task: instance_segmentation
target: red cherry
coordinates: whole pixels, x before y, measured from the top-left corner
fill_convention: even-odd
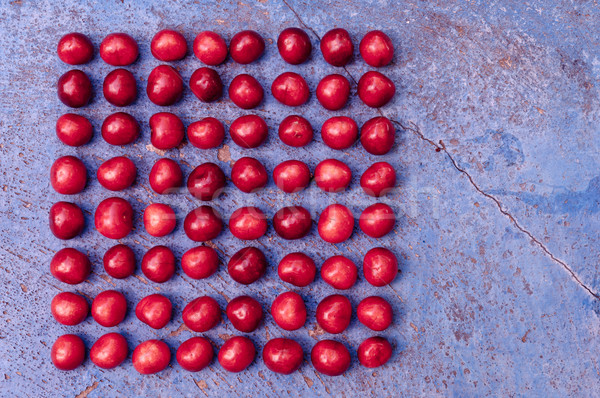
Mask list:
[[[80,33],[74,32],[64,35],[59,42],[57,48],[57,53],[60,59],[64,62],[71,65],[78,65],[87,63],[93,58],[93,44],[87,36]]]
[[[263,236],[267,230],[267,222],[265,214],[258,207],[243,207],[234,211],[231,216],[229,222],[229,228],[232,234],[239,239],[244,240],[254,240]]]
[[[198,121],[194,122],[188,126],[187,133],[189,142],[196,147],[203,149],[208,149],[215,148],[221,145],[225,137],[225,130],[223,124],[218,120],[212,117],[208,117]]]
[[[134,183],[137,172],[135,164],[129,159],[123,156],[119,156],[110,159],[102,163],[98,169],[97,174],[97,178],[100,184],[105,188],[112,191],[118,191],[123,190],[129,187]]]
[[[321,135],[324,143],[332,149],[341,150],[348,148],[354,144],[358,137],[358,127],[355,121],[348,117],[341,116],[337,117],[333,117],[325,121],[321,129]]]
[[[124,199],[116,197],[103,200],[98,206],[95,213],[95,228],[104,236],[111,239],[120,239],[125,237],[131,232],[133,224],[133,210],[130,204]]]
[[[279,36],[277,42],[278,50],[282,58],[289,64],[296,65],[303,63],[308,59],[312,51],[312,45],[309,37],[304,30],[297,28],[287,28],[282,31]]]
[[[147,86],[147,94],[149,99],[155,104],[161,106],[169,106],[174,104],[182,98],[184,89],[183,79],[177,70],[168,65],[160,65],[153,69],[148,77]]]
[[[225,41],[221,36],[214,32],[210,31],[203,31],[196,36],[193,45],[193,49],[194,53],[199,60],[205,64],[215,66],[224,62],[227,56],[227,46]]]
[[[220,262],[217,252],[213,248],[205,246],[199,246],[188,250],[183,255],[181,259],[181,267],[187,276],[195,280],[208,278],[215,273],[218,269]]]
[[[97,366],[104,369],[111,369],[117,367],[127,358],[128,352],[128,347],[126,339],[121,334],[115,333],[108,333],[100,337],[91,347],[89,355],[92,362]]]
[[[280,124],[278,129],[279,137],[284,144],[295,147],[303,147],[312,141],[313,137],[313,129],[309,122],[301,116],[295,115],[289,115]]]
[[[300,106],[307,102],[310,95],[309,87],[304,78],[299,74],[292,72],[285,72],[277,77],[272,83],[271,90],[274,97],[281,103],[288,106]]]
[[[91,139],[93,135],[93,128],[88,119],[82,116],[70,113],[62,115],[57,121],[56,126],[56,134],[60,141],[67,145],[75,147],[81,146],[87,144]]]
[[[350,210],[345,206],[338,204],[334,204],[325,208],[320,215],[318,223],[318,231],[321,238],[327,242],[332,243],[340,243],[349,239],[352,234],[354,226],[354,219]]]
[[[85,221],[83,213],[79,207],[73,203],[60,201],[56,203],[50,208],[49,217],[50,230],[58,239],[68,240],[78,236],[83,230],[85,225]]]
[[[350,92],[350,83],[344,76],[337,74],[333,74],[325,77],[320,81],[317,87],[316,92],[317,99],[324,108],[334,111],[341,109],[345,106],[349,98]]]
[[[338,376],[342,374],[350,367],[351,359],[349,351],[342,343],[332,340],[322,340],[315,344],[311,352],[311,361],[315,369],[321,373],[330,376]]]
[[[132,37],[124,33],[113,33],[106,36],[101,43],[99,52],[102,59],[107,63],[114,66],[126,66],[132,64],[138,58],[139,52],[137,43]]]
[[[221,216],[216,210],[209,206],[201,206],[189,212],[184,221],[184,230],[188,238],[196,242],[203,242],[211,240],[217,237],[223,229],[223,222]]]
[[[102,137],[108,144],[115,145],[127,145],[132,143],[140,136],[140,127],[136,119],[124,112],[118,112],[108,116],[104,121],[101,128]]]
[[[307,312],[305,304],[301,296],[294,292],[284,292],[275,298],[271,307],[271,314],[276,324],[283,329],[290,331],[297,330],[305,325],[307,317]]]
[[[266,122],[260,117],[256,115],[245,115],[235,119],[231,125],[229,130],[232,140],[239,146],[243,148],[257,148],[267,139],[268,133],[268,128]]]
[[[340,255],[329,257],[321,267],[321,276],[324,281],[336,289],[341,290],[345,290],[351,288],[356,282],[358,273],[357,266],[347,257]]]
[[[361,143],[367,152],[376,155],[382,155],[387,153],[391,150],[394,143],[395,135],[395,129],[392,123],[388,118],[382,117],[376,117],[371,119],[364,124],[361,129],[361,138],[360,136]]]
[[[92,88],[91,83],[87,75],[82,70],[70,70],[64,74],[59,78],[57,86],[58,90],[58,97],[61,102],[70,107],[75,108],[79,108],[88,104],[92,96]]]
[[[344,163],[335,159],[327,159],[320,162],[315,169],[315,181],[320,189],[326,192],[333,192],[333,193],[342,191],[346,189],[350,183],[352,178],[352,173],[349,167]]]
[[[187,44],[183,35],[177,31],[171,30],[160,30],[153,38],[151,42],[151,52],[154,57],[160,61],[169,62],[181,60],[186,56],[187,50]]]
[[[69,292],[61,292],[52,299],[51,306],[51,312],[56,321],[63,325],[72,326],[79,324],[85,320],[89,312],[89,307],[85,298],[77,294]]]
[[[175,229],[176,223],[176,216],[174,210],[169,205],[157,203],[155,203],[146,207],[143,217],[144,227],[149,234],[156,237],[161,237],[170,234]]]
[[[264,91],[260,83],[253,77],[247,74],[242,74],[237,76],[232,80],[228,90],[229,97],[234,103],[234,104],[243,109],[252,109],[257,107],[262,101],[264,97]]]
[[[263,54],[265,47],[265,43],[262,37],[257,32],[250,30],[245,30],[234,35],[230,42],[230,53],[233,60],[240,64],[248,64],[255,61]]]
[[[352,309],[350,301],[347,297],[340,295],[330,295],[322,300],[318,305],[316,311],[316,319],[319,325],[328,333],[337,334],[346,330],[350,323],[352,315]]]
[[[273,179],[275,184],[283,191],[287,193],[294,193],[302,190],[309,185],[311,176],[309,167],[304,162],[297,160],[287,160],[276,166],[273,171]]]
[[[223,91],[223,83],[218,73],[213,69],[205,67],[195,70],[191,76],[189,84],[191,89],[195,96],[203,102],[212,102],[221,98]]]
[[[236,373],[244,370],[251,364],[255,357],[256,353],[255,346],[249,338],[241,336],[235,336],[228,339],[222,346],[218,354],[218,361],[225,370]]]
[[[151,142],[154,147],[159,149],[166,150],[177,147],[182,141],[185,135],[185,128],[180,118],[174,114],[167,112],[160,112],[151,116],[149,123],[151,131]]]
[[[379,238],[387,234],[392,231],[396,220],[394,212],[392,208],[386,204],[380,203],[376,203],[366,208],[361,214],[359,220],[359,225],[362,231],[369,236],[375,238]]]
[[[354,49],[349,33],[345,30],[340,28],[329,30],[322,38],[320,44],[321,51],[326,62],[334,66],[341,67],[347,65],[350,61],[352,57]]]
[[[263,349],[263,360],[265,364],[271,371],[282,374],[291,374],[300,368],[304,358],[302,347],[296,341],[285,338],[275,338],[266,343]]]
[[[136,260],[133,250],[129,247],[122,244],[114,246],[107,250],[103,258],[103,263],[106,273],[112,277],[118,279],[123,279],[131,276],[135,272]]]
[[[149,182],[152,189],[159,194],[167,194],[175,192],[183,183],[183,174],[179,165],[171,159],[163,158],[156,161],[151,170],[149,176]]]
[[[57,159],[53,164],[50,171],[50,178],[51,184],[55,191],[61,194],[70,195],[79,193],[85,188],[87,181],[87,169],[81,160],[73,156],[65,156]]]
[[[241,284],[248,285],[256,281],[265,274],[267,265],[266,258],[262,251],[254,247],[247,247],[240,250],[233,255],[228,263],[228,272],[232,279]]]
[[[377,71],[370,71],[363,74],[358,83],[358,94],[361,100],[368,106],[374,108],[378,108],[384,106],[392,99],[395,94],[395,85],[389,78]]]
[[[365,278],[370,284],[377,287],[381,287],[391,283],[394,280],[398,273],[398,262],[396,256],[389,250],[385,248],[379,247],[371,249],[367,252],[363,260],[363,270]]]
[[[303,207],[299,206],[293,206],[289,207],[284,207],[276,212],[273,218],[273,225],[276,233],[284,239],[291,240],[299,239],[307,235],[310,231],[312,224],[312,220],[310,212]]]
[[[198,332],[204,332],[209,330],[218,325],[221,321],[221,311],[219,305],[216,300],[208,296],[202,296],[193,300],[187,304],[183,311],[182,316],[185,325],[193,331]]]
[[[362,324],[375,331],[382,331],[386,329],[392,324],[393,312],[391,305],[384,299],[378,296],[371,296],[362,300],[357,307],[357,318]]]
[[[172,305],[170,300],[165,296],[158,294],[153,294],[143,298],[136,306],[135,313],[137,318],[144,323],[155,329],[160,329],[167,325],[171,318],[172,312]]]
[[[249,157],[243,157],[236,161],[233,166],[231,172],[231,179],[235,186],[243,192],[248,193],[256,192],[266,186],[268,178],[267,172],[264,166],[257,159]]]
[[[50,271],[54,277],[64,283],[70,284],[72,285],[81,283],[87,279],[91,272],[91,264],[87,255],[73,248],[63,248],[56,253],[53,257],[50,264]]]
[[[304,287],[313,282],[316,274],[316,267],[314,262],[310,257],[303,253],[299,252],[296,252],[285,255],[279,263],[278,268],[278,274],[281,280],[298,287]]]
[[[180,366],[184,369],[191,372],[197,372],[207,367],[211,363],[214,356],[214,350],[209,340],[203,337],[192,337],[181,344],[176,353],[176,359]]]
[[[131,72],[125,69],[117,69],[112,71],[105,77],[103,85],[103,93],[106,100],[113,105],[121,107],[129,105],[135,101],[137,97],[137,89],[135,77]]]
[[[127,309],[127,303],[123,294],[114,290],[107,290],[97,294],[92,303],[91,310],[92,316],[97,323],[105,327],[112,327],[117,325],[123,321],[125,317]]]
[[[256,330],[263,317],[261,304],[250,296],[239,296],[230,301],[227,306],[226,311],[227,318],[230,320],[235,329],[245,333],[249,333]]]
[[[152,374],[157,373],[165,369],[169,364],[171,358],[171,354],[167,344],[159,340],[147,340],[138,345],[133,352],[132,359],[134,368],[141,374]]]
[[[359,362],[365,367],[370,368],[375,368],[383,365],[388,362],[392,354],[392,345],[383,337],[376,336],[368,338],[361,343],[358,349],[357,354]]]
[[[66,334],[57,338],[52,347],[51,352],[51,360],[56,368],[66,371],[75,369],[81,365],[85,358],[85,346],[81,338],[72,334]]]
[[[360,181],[361,186],[366,194],[371,196],[378,197],[383,196],[394,188],[396,183],[396,173],[393,167],[389,164],[385,162],[377,162],[370,166],[362,175]]]
[[[391,40],[386,34],[378,30],[374,30],[367,33],[360,42],[359,49],[362,57],[368,65],[375,67],[380,67],[388,65],[392,60],[394,52],[394,48]]]
[[[175,272],[175,257],[172,251],[168,248],[164,246],[155,246],[146,252],[142,259],[141,268],[144,275],[151,281],[157,283],[163,283],[171,279]]]
[[[218,197],[222,192],[225,186],[226,178],[222,170],[214,163],[209,162],[200,165],[194,169],[187,179],[187,187],[192,196],[204,201],[210,201]]]

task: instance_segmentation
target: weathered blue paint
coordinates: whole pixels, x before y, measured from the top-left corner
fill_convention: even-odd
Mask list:
[[[587,290],[599,292],[600,106],[599,10],[593,2],[530,1],[444,2],[334,1],[324,6],[307,1],[215,2],[103,1],[34,2],[17,0],[0,5],[0,165],[1,248],[0,253],[0,395],[5,396],[258,396],[352,396],[360,393],[378,396],[473,395],[594,396],[600,393],[598,301]],[[197,203],[184,193],[167,199],[151,194],[145,176],[159,155],[147,149],[149,116],[160,109],[143,95],[148,72],[159,63],[149,53],[151,35],[166,26],[182,31],[190,44],[198,31],[212,28],[228,38],[241,29],[257,29],[268,41],[266,53],[258,62],[244,67],[230,61],[218,68],[226,83],[242,71],[255,75],[267,89],[278,74],[288,69],[305,75],[313,92],[320,77],[334,72],[349,73],[355,80],[369,68],[357,57],[346,71],[324,64],[316,39],[332,27],[348,28],[357,46],[364,32],[380,28],[391,36],[397,49],[393,65],[382,70],[397,83],[398,95],[381,112],[402,123],[394,152],[382,157],[400,172],[400,188],[386,199],[398,211],[399,221],[394,233],[376,242],[357,232],[345,245],[325,245],[315,233],[298,242],[283,242],[272,230],[259,242],[272,264],[265,279],[247,288],[231,283],[224,267],[208,281],[194,282],[181,274],[160,286],[132,278],[119,282],[105,277],[99,260],[111,243],[90,227],[95,206],[109,194],[91,177],[89,187],[74,199],[87,213],[88,226],[82,236],[66,244],[55,239],[47,229],[47,211],[53,202],[63,199],[48,186],[48,170],[55,157],[71,153],[81,157],[93,174],[102,160],[124,153],[136,161],[140,177],[135,187],[116,195],[130,199],[138,213],[151,201],[171,202],[181,217]],[[96,269],[89,282],[75,289],[90,297],[109,287],[123,291],[132,306],[148,293],[160,291],[175,301],[175,319],[164,329],[156,332],[138,322],[131,310],[123,324],[109,330],[123,332],[132,347],[148,338],[164,338],[173,350],[193,333],[180,328],[181,311],[187,300],[209,293],[224,307],[227,297],[251,293],[267,308],[276,294],[287,289],[278,279],[274,267],[285,253],[303,249],[320,262],[332,254],[345,253],[357,263],[368,249],[376,245],[391,246],[401,260],[402,273],[390,288],[372,288],[362,278],[349,294],[354,305],[367,295],[380,294],[392,302],[396,315],[393,327],[384,332],[396,348],[390,364],[373,372],[355,363],[342,378],[319,377],[308,362],[296,373],[287,377],[271,373],[259,358],[248,370],[237,375],[226,374],[217,363],[194,375],[175,364],[156,376],[139,376],[128,360],[115,370],[103,371],[89,363],[73,372],[57,372],[48,358],[51,344],[58,335],[72,331],[82,336],[88,346],[106,331],[89,319],[77,327],[61,327],[50,317],[49,302],[59,290],[75,290],[52,279],[47,267],[53,253],[68,244],[88,252]],[[139,80],[140,99],[128,110],[142,122],[143,136],[133,147],[109,148],[97,131],[104,117],[114,110],[101,96],[101,80],[112,69],[97,57],[82,68],[91,76],[96,93],[93,103],[79,112],[91,118],[97,133],[90,144],[77,150],[60,144],[54,136],[55,118],[68,110],[56,99],[55,82],[69,67],[58,60],[54,49],[61,34],[77,30],[89,35],[97,48],[104,34],[115,31],[129,32],[139,43],[142,57],[129,68]],[[358,190],[358,177],[375,159],[357,145],[342,154],[325,148],[319,138],[306,149],[284,148],[274,133],[280,120],[290,113],[304,113],[317,129],[332,114],[351,114],[360,124],[377,114],[353,97],[349,106],[341,112],[325,112],[312,95],[308,105],[292,110],[278,104],[270,95],[258,111],[268,121],[272,134],[264,148],[243,151],[227,140],[231,160],[248,154],[262,159],[270,170],[283,158],[302,158],[313,168],[322,158],[337,157],[349,163],[355,175],[350,194],[326,196],[313,189],[297,195],[282,195],[271,184],[259,195],[243,195],[233,189],[215,204],[224,215],[244,203],[258,205],[270,215],[287,203],[305,204],[315,214],[333,199],[350,205],[356,214],[373,201]],[[333,291],[321,279],[308,288],[298,289],[309,305],[308,327],[295,332],[282,332],[267,315],[265,325],[250,335],[259,348],[271,337],[288,336],[297,339],[308,353],[315,341],[328,336],[317,329],[313,314],[318,301]],[[309,63],[297,66],[284,65],[274,44],[282,28],[302,25],[311,32],[315,50]],[[214,105],[202,105],[188,90],[183,101],[172,108],[187,123],[210,114],[228,123],[243,113],[226,98]],[[122,241],[134,246],[139,256],[151,245],[167,243],[179,256],[192,245],[179,225],[174,235],[159,240],[146,235],[138,217],[135,233]],[[201,151],[187,145],[165,155],[179,160],[186,173],[203,161],[216,161],[229,173],[227,151]],[[348,331],[339,337],[353,352],[370,333],[354,319]],[[215,242],[225,260],[243,245],[226,231]],[[235,330],[226,322],[206,334],[217,346]],[[201,63],[190,55],[177,65],[186,80]],[[572,269],[581,284],[565,269]]]

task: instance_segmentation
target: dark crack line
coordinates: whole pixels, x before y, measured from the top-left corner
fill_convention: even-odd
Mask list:
[[[291,7],[287,0],[282,0],[283,2],[290,10],[295,16],[301,24],[301,25],[312,32],[317,38],[320,43],[321,38],[320,37],[314,29],[306,24],[302,19],[298,13]]]

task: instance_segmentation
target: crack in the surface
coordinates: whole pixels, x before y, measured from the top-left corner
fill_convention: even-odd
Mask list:
[[[296,17],[301,24],[302,25],[307,29],[311,31],[317,38],[320,42],[321,38],[320,37],[314,29],[306,24],[302,19],[298,13],[293,9],[287,1],[288,0],[282,0],[283,2],[290,10]]]

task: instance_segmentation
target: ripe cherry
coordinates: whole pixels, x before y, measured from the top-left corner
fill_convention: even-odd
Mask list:
[[[172,314],[172,305],[170,300],[166,297],[160,294],[153,294],[143,298],[138,303],[135,310],[136,317],[142,322],[155,329],[160,329],[167,325],[171,318]]]
[[[285,72],[277,77],[272,83],[271,90],[274,97],[281,103],[288,106],[300,106],[307,102],[310,95],[309,87],[304,78],[299,74],[292,72]]]
[[[338,204],[334,204],[325,208],[320,215],[318,223],[318,231],[321,238],[327,242],[332,243],[340,243],[346,241],[352,234],[354,226],[354,219],[350,210],[345,206]]]
[[[212,102],[221,98],[223,91],[223,83],[218,73],[214,69],[203,67],[194,71],[190,78],[190,83],[189,81],[190,88],[195,96],[203,102]]]
[[[244,240],[254,240],[263,236],[267,230],[267,222],[265,214],[258,207],[243,207],[234,211],[231,216],[229,222],[229,228],[232,234],[239,239]]]
[[[68,292],[60,292],[52,299],[51,306],[51,312],[56,321],[63,325],[72,326],[79,324],[85,320],[89,312],[89,305],[84,297],[74,293]]]
[[[60,40],[57,47],[57,53],[60,59],[64,62],[71,65],[78,65],[87,63],[93,58],[93,45],[89,38],[85,35],[77,32],[72,33],[69,33],[63,36]]]
[[[243,109],[252,109],[257,107],[262,101],[264,97],[264,91],[260,83],[253,77],[247,74],[242,74],[235,77],[231,82],[228,91],[229,97],[234,103],[234,104]]]
[[[92,316],[97,323],[105,327],[112,327],[117,325],[124,320],[127,310],[127,303],[123,294],[114,290],[107,290],[97,294],[92,303],[91,310]]]
[[[369,236],[375,238],[379,238],[387,234],[392,231],[396,220],[394,212],[392,208],[386,204],[380,203],[376,203],[366,208],[361,214],[359,220],[359,225],[362,231]]]
[[[268,127],[264,119],[256,115],[246,115],[236,118],[231,125],[229,130],[232,140],[239,146],[243,148],[258,148],[267,139],[268,133]]]
[[[318,84],[316,91],[317,98],[321,105],[325,108],[333,111],[341,109],[345,106],[349,98],[350,92],[350,83],[344,76],[337,74],[333,74],[325,77]]]
[[[184,88],[183,79],[177,70],[170,66],[166,65],[160,65],[153,69],[148,77],[147,86],[147,94],[149,99],[155,104],[161,106],[169,106],[174,104],[182,98]]]
[[[320,44],[321,51],[326,62],[334,66],[341,67],[349,63],[352,57],[354,49],[349,33],[345,30],[340,28],[329,30],[322,38]]]
[[[81,283],[87,279],[91,272],[91,264],[89,258],[83,253],[73,248],[63,248],[56,253],[53,257],[50,264],[50,271],[54,277],[64,283],[70,284],[72,285]]]
[[[310,170],[304,162],[297,160],[287,160],[276,166],[273,171],[273,179],[275,184],[283,191],[287,193],[294,193],[302,190],[309,185],[311,176]]]
[[[187,50],[187,44],[183,35],[177,31],[171,30],[160,30],[153,38],[151,42],[151,54],[157,59],[161,61],[168,62],[180,60],[186,56]]]
[[[87,144],[91,139],[93,135],[93,128],[89,120],[82,116],[70,113],[67,113],[58,118],[56,125],[56,134],[60,141],[67,145],[75,147],[81,146]]]
[[[388,340],[382,337],[376,336],[365,339],[358,348],[357,354],[359,362],[365,367],[370,368],[375,368],[383,365],[388,362],[392,354],[392,347]]]
[[[358,137],[358,126],[354,120],[345,116],[339,116],[337,117],[333,117],[325,121],[321,128],[321,135],[324,143],[332,149],[341,150],[348,148],[354,144]]]
[[[264,166],[257,159],[250,157],[243,157],[236,161],[233,166],[231,172],[231,179],[235,186],[243,192],[248,193],[256,192],[266,186],[268,178],[267,172]]]
[[[136,260],[133,250],[128,246],[121,244],[114,246],[107,250],[103,257],[103,263],[106,273],[112,277],[118,279],[123,279],[131,276],[135,272]]]
[[[225,137],[225,130],[223,124],[218,120],[212,117],[206,117],[204,119],[194,122],[188,126],[187,130],[188,140],[192,145],[201,149],[208,149],[215,148],[221,145]]]
[[[266,257],[262,251],[254,247],[246,247],[235,253],[228,262],[228,272],[232,279],[241,284],[248,285],[256,281],[265,274],[267,265]]]
[[[238,33],[231,38],[229,49],[232,59],[239,64],[248,64],[255,61],[263,54],[265,47],[264,39],[256,32],[251,30],[246,30]]]
[[[95,228],[104,236],[111,239],[120,239],[125,237],[131,232],[133,225],[133,210],[130,204],[124,199],[116,197],[114,197],[103,200],[98,206],[95,213]]]
[[[132,143],[140,136],[140,128],[139,124],[135,118],[128,114],[123,112],[118,112],[108,116],[104,121],[101,128],[102,137],[108,144],[115,145],[127,145]]]
[[[144,227],[149,234],[156,237],[161,237],[170,234],[175,229],[176,223],[176,216],[174,210],[169,205],[157,203],[155,203],[146,207],[143,217]]]
[[[321,340],[314,345],[311,354],[311,361],[315,369],[321,373],[330,376],[338,376],[342,374],[350,367],[351,359],[349,351],[342,343],[332,340]]]
[[[299,28],[292,28],[283,29],[279,36],[277,43],[279,53],[284,60],[286,62],[293,65],[297,65],[306,61],[310,56],[312,49],[312,45],[309,37],[305,31]]]
[[[130,36],[124,33],[113,33],[106,36],[101,43],[99,52],[102,59],[107,63],[113,66],[126,66],[132,64],[138,58],[139,52],[138,46],[135,40]]]
[[[171,279],[175,272],[175,257],[172,251],[165,246],[154,246],[144,254],[141,265],[141,269],[144,275],[151,281],[157,283],[163,283]]]
[[[123,190],[131,186],[135,180],[137,172],[135,164],[129,159],[123,156],[119,156],[110,159],[102,163],[97,170],[97,178],[100,184],[105,188],[112,191],[118,191]]]
[[[365,149],[368,152],[375,155],[382,155],[387,153],[391,150],[394,143],[395,135],[395,129],[392,123],[388,118],[382,117],[376,117],[369,120],[362,126],[360,139],[362,145]]]
[[[185,135],[185,128],[183,123],[179,117],[174,114],[167,112],[160,112],[151,116],[149,123],[151,131],[151,142],[154,147],[163,150],[171,149],[177,147],[182,141]]]
[[[384,106],[392,99],[395,94],[395,85],[389,78],[377,71],[370,71],[363,74],[358,83],[358,94],[361,100],[368,106],[374,108],[378,108]]]
[[[363,270],[365,278],[370,284],[377,287],[381,287],[391,283],[396,277],[398,273],[398,262],[396,257],[390,250],[381,247],[371,249],[367,252],[363,260]]]
[[[85,224],[84,216],[82,210],[76,204],[68,202],[61,202],[63,201],[55,203],[50,209],[49,214],[49,221],[50,229],[54,236],[60,239],[66,240],[71,239],[79,235],[83,231]]]
[[[183,183],[183,174],[179,165],[174,160],[166,158],[157,160],[151,170],[149,176],[149,184],[154,191],[160,194],[167,194],[176,192]]]
[[[310,231],[312,224],[312,220],[310,212],[303,207],[299,206],[292,206],[288,207],[284,207],[276,212],[273,218],[273,225],[276,233],[284,239],[291,240],[299,239],[307,235]]]
[[[197,372],[207,367],[211,363],[214,356],[214,350],[209,340],[203,337],[196,336],[198,337],[193,337],[183,342],[176,351],[176,359],[180,366],[184,369],[191,372]]]
[[[181,267],[187,276],[195,280],[208,278],[215,273],[218,269],[220,262],[218,255],[215,249],[207,246],[199,246],[190,249],[184,253],[181,259]]]
[[[236,373],[244,370],[251,364],[255,357],[256,353],[255,346],[249,338],[241,336],[233,336],[224,343],[218,353],[218,361],[225,370]]]
[[[352,309],[350,301],[347,297],[340,295],[330,295],[322,300],[318,305],[316,311],[316,319],[319,325],[328,333],[337,334],[346,330],[350,323],[352,315]]]
[[[218,197],[222,192],[225,186],[226,178],[222,170],[214,163],[209,162],[200,165],[194,169],[187,179],[187,187],[190,193],[195,197],[203,201],[210,201]]]
[[[239,296],[230,301],[227,306],[226,311],[227,318],[230,320],[235,329],[245,333],[249,333],[256,330],[263,317],[261,304],[250,296]]]
[[[361,176],[360,183],[362,188],[367,195],[378,197],[383,196],[394,188],[396,184],[396,173],[393,167],[388,162],[377,162],[370,166]]]
[[[75,369],[81,365],[85,358],[85,346],[81,338],[72,334],[66,334],[57,338],[52,347],[51,352],[51,360],[56,368],[66,371]]]
[[[345,290],[351,288],[356,282],[358,274],[358,269],[354,262],[342,255],[337,255],[329,258],[321,265],[321,276],[324,281],[336,289],[341,290]]]
[[[362,57],[368,65],[375,67],[380,67],[388,65],[392,60],[394,52],[394,48],[391,40],[386,34],[378,30],[374,30],[367,33],[360,42],[359,50]]]
[[[289,115],[280,124],[278,129],[279,137],[284,144],[294,147],[302,147],[310,143],[313,138],[313,128],[307,120],[301,116],[295,115]]]
[[[393,312],[391,305],[384,299],[378,296],[371,296],[362,300],[357,307],[357,317],[359,321],[370,329],[376,331],[382,331],[386,329],[392,324]]]
[[[307,317],[307,312],[305,304],[301,296],[294,292],[284,292],[275,298],[271,307],[271,314],[276,324],[283,329],[290,331],[297,330],[305,325]]]
[[[134,350],[132,356],[133,367],[141,374],[153,374],[164,370],[169,364],[171,358],[171,354],[168,345],[162,341],[153,339],[145,341],[138,345]]]
[[[112,105],[122,107],[132,104],[137,99],[137,87],[135,78],[131,72],[125,69],[120,68],[112,71],[105,77],[103,85],[103,93],[106,100]]]
[[[199,60],[205,64],[213,66],[219,65],[225,61],[228,52],[226,42],[221,36],[214,32],[210,31],[203,31],[196,36],[193,45],[193,49],[194,53]]]
[[[85,188],[87,181],[87,169],[81,160],[73,156],[65,156],[57,159],[50,168],[50,178],[51,184],[55,191],[61,194],[68,195],[76,194],[80,192]]]
[[[209,330],[218,325],[221,321],[221,311],[219,305],[216,300],[208,296],[202,296],[193,300],[187,304],[183,311],[182,316],[185,325],[193,331],[198,332],[204,332]]]
[[[310,257],[303,253],[299,252],[294,252],[283,257],[278,266],[278,274],[281,280],[298,287],[304,287],[313,282],[316,274],[316,267],[314,262]]]
[[[300,368],[304,358],[302,347],[296,341],[285,338],[276,338],[268,341],[264,346],[262,355],[264,363],[271,371],[282,374],[291,374]]]
[[[322,161],[316,166],[314,174],[317,185],[322,191],[336,193],[346,189],[350,183],[352,178],[352,173],[349,167],[341,161],[334,159],[327,159]]]
[[[82,70],[70,70],[61,76],[58,81],[57,88],[59,100],[66,105],[73,108],[79,108],[88,104],[92,96],[92,88],[91,83],[87,75]]]
[[[209,206],[201,206],[189,212],[184,221],[184,230],[188,238],[196,242],[203,242],[211,240],[217,237],[223,229],[223,221],[220,215],[216,210]]]
[[[117,367],[127,358],[128,352],[128,347],[126,339],[121,334],[115,333],[108,333],[100,337],[91,347],[89,354],[91,361],[97,366],[104,369],[111,369]]]

